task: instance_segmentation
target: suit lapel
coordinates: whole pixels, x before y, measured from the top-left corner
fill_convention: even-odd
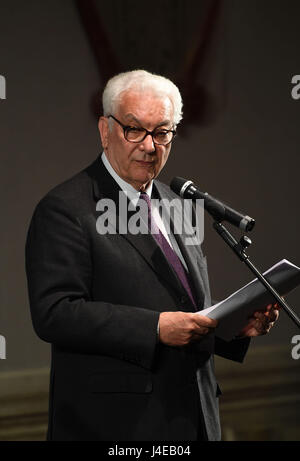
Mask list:
[[[116,224],[117,222],[116,231],[118,234],[124,238],[136,249],[154,271],[181,296],[185,292],[174,270],[170,265],[162,251],[151,234],[139,234],[135,235],[128,232],[124,234],[119,232],[119,223],[120,215],[118,207],[119,203],[119,194],[121,191],[120,187],[106,169],[101,159],[100,155],[92,165],[86,169],[93,182],[94,197],[97,201],[104,198],[109,198],[115,203],[117,211]],[[126,226],[134,211],[128,211]],[[127,201],[127,207],[129,202]]]
[[[197,260],[201,259],[202,255],[200,248],[198,246],[190,245],[186,245],[185,241],[192,235],[193,231],[192,226],[189,220],[185,220],[185,225],[181,235],[174,232],[173,234],[178,244],[180,250],[188,268],[188,270],[193,287],[193,291],[196,303],[201,309],[204,303],[204,297],[205,289],[201,275],[197,264]],[[163,197],[171,201],[179,198],[172,191],[167,188],[163,187],[161,183],[155,181],[155,186],[161,199]],[[177,207],[178,213],[182,214],[182,208],[179,209],[179,202],[177,199],[174,203],[175,210]],[[176,211],[170,217],[171,225],[171,229],[174,230],[174,223],[173,216],[176,215]]]

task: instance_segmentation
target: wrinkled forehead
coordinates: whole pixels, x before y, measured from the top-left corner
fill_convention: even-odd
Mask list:
[[[173,103],[167,94],[154,92],[150,90],[144,90],[140,91],[131,89],[120,94],[119,101],[117,108],[118,115],[128,118],[132,116],[142,121],[149,122],[156,120],[159,124],[162,121],[168,121],[173,124],[174,112]]]

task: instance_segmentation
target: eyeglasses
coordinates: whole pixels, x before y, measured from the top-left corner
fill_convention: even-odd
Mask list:
[[[154,144],[167,146],[171,143],[176,135],[176,130],[168,130],[157,127],[151,132],[143,128],[128,126],[123,125],[120,121],[115,118],[115,117],[111,115],[107,118],[112,118],[123,128],[124,134],[125,139],[130,142],[137,143],[142,142],[149,135],[152,137]]]

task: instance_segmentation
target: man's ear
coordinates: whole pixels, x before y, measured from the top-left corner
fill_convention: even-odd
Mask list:
[[[103,149],[107,149],[108,145],[109,130],[108,119],[107,117],[101,116],[98,123],[98,127],[100,134],[101,140]]]

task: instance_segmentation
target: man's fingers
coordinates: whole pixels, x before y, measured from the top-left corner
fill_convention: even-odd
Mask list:
[[[240,336],[253,337],[268,334],[273,327],[279,316],[279,309],[277,304],[268,304],[264,310],[254,312],[253,316],[249,320],[248,325],[244,328],[240,334]]]
[[[195,326],[192,332],[191,331],[192,338],[195,334],[196,336],[200,335],[201,336],[206,335],[212,332],[212,329],[210,328],[198,326]]]
[[[271,328],[273,328],[275,322],[271,322],[266,316],[264,319],[256,318],[253,317],[249,322],[242,332],[241,335],[248,336],[255,336],[264,335],[270,332]]]
[[[212,332],[216,327],[218,323],[218,321],[214,319],[211,319],[205,316],[199,315],[201,314],[195,313],[197,314],[192,314],[191,320],[193,321],[193,329],[191,333],[192,335],[192,340],[199,340],[199,338]]]
[[[277,311],[278,310],[282,309],[281,305],[277,303],[275,305],[274,303],[274,307]],[[285,298],[283,297],[281,297],[284,302],[285,300]]]
[[[204,335],[206,334],[204,333],[202,334],[193,334],[190,340],[190,342],[198,342],[202,340]]]
[[[279,313],[280,312],[276,309],[273,309],[267,312],[255,312],[253,316],[255,318],[260,320],[264,323],[267,323],[274,322],[278,319]]]
[[[185,345],[192,341],[199,341],[206,335],[211,333],[218,323],[216,320],[194,313],[186,313],[178,311],[179,312],[161,312],[159,319],[159,332],[160,330],[159,338],[161,342],[171,346],[176,346]]]
[[[275,309],[274,308],[271,312],[270,310],[269,316],[269,318],[268,316],[270,322],[274,322],[278,319],[279,315],[279,310]]]
[[[265,315],[261,313],[257,313],[254,317],[255,317],[255,322],[254,324],[258,331],[262,332],[261,333],[267,329],[270,323],[270,318]]]
[[[193,315],[193,320],[201,327],[205,327],[210,329],[214,329],[218,325],[218,321],[210,318],[196,313],[196,314]]]

